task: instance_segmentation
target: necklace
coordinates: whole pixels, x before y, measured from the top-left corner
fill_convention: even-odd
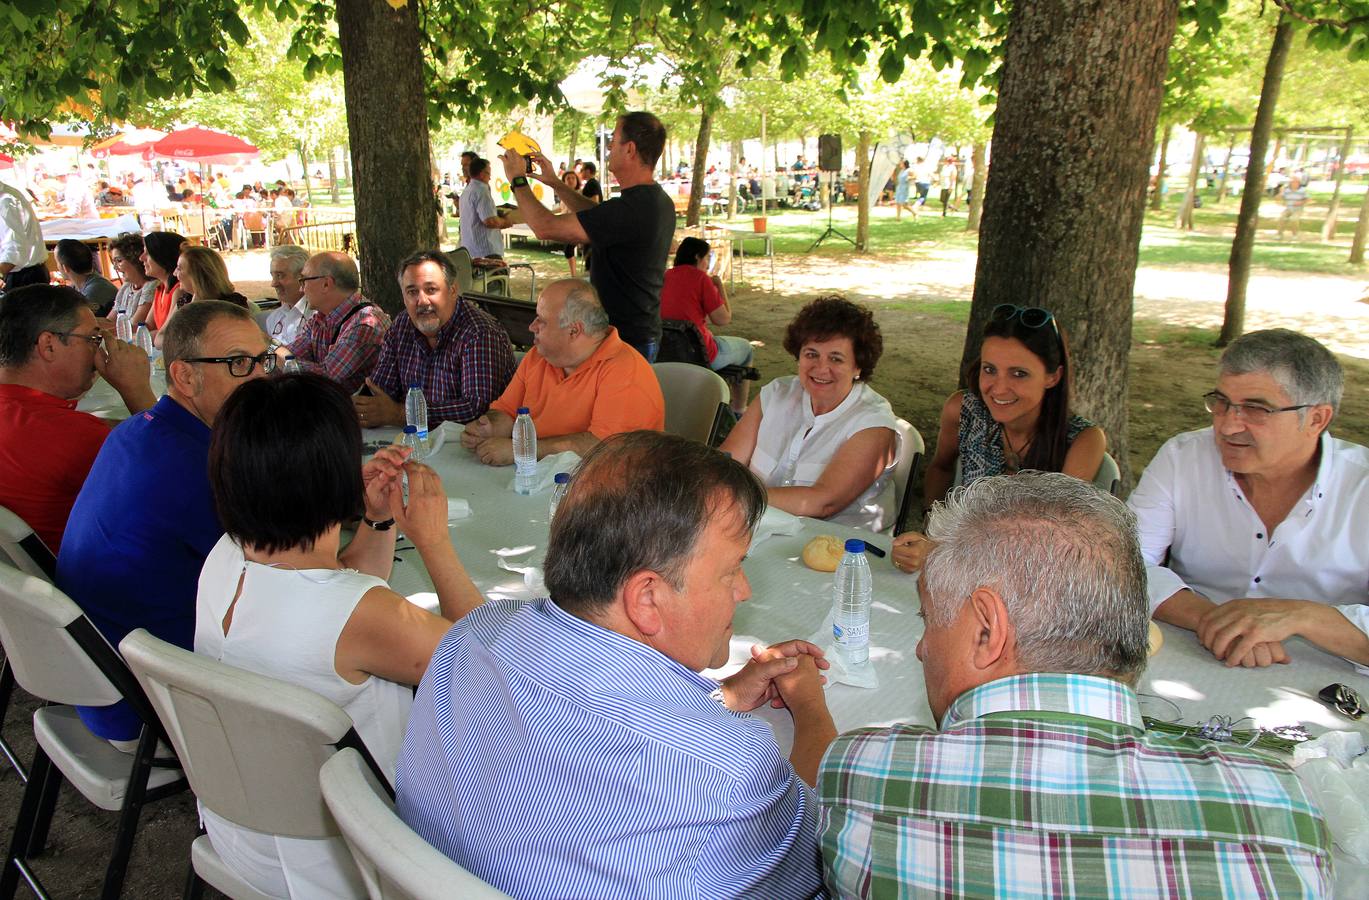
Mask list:
[[[1026,453],[1034,441],[1035,433],[1028,438],[1021,447],[1014,447],[1006,429],[1000,428],[1004,447],[1004,458],[1005,468],[1012,471],[1016,471],[1020,469]]]

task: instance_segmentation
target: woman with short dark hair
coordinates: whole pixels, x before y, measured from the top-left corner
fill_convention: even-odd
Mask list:
[[[465,572],[448,538],[447,501],[439,477],[428,467],[406,460],[407,450],[390,446],[363,466],[361,433],[350,397],[331,380],[309,373],[247,381],[232,393],[216,419],[209,454],[209,476],[217,511],[226,533],[207,557],[201,573],[196,611],[195,650],[229,664],[283,679],[313,690],[347,710],[372,755],[391,779],[416,685],[449,625],[484,600]],[[277,897],[363,897],[367,896],[341,840],[303,840],[249,831],[201,809],[209,837],[226,864],[260,891]],[[396,524],[414,544],[433,581],[442,615],[432,615],[388,587],[395,546]],[[342,525],[360,516],[363,521],[346,550],[340,550]],[[408,476],[408,501],[401,494],[401,477]]]
[[[824,296],[807,304],[787,327],[783,345],[798,361],[798,375],[781,377],[764,387],[720,448],[747,465],[767,486],[769,503],[785,511],[879,531],[892,526],[895,513],[892,475],[898,443],[895,418],[888,402],[867,384],[882,352],[882,336],[870,310],[837,296]]]
[[[151,311],[147,318],[151,320],[149,327],[157,332],[162,328],[173,312],[179,288],[175,272],[184,238],[175,232],[153,231],[143,237],[144,249],[141,258],[145,272],[157,282]]]

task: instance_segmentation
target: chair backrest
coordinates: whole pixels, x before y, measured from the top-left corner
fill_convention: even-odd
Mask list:
[[[1115,459],[1109,454],[1105,452],[1097,473],[1093,481],[1094,485],[1120,499],[1121,499],[1120,490],[1121,486],[1120,469]]]
[[[473,267],[471,253],[464,247],[459,246],[446,253],[456,270],[461,293],[466,293],[472,291],[474,287]]]
[[[895,485],[895,507],[897,515],[892,525],[894,534],[901,533],[910,507],[910,498],[914,492],[912,488],[919,461],[925,453],[925,442],[915,427],[905,420],[896,417],[895,424],[899,439],[899,444],[893,474]]]
[[[48,702],[89,706],[107,706],[126,698],[120,685],[138,695],[137,700],[146,703],[119,657],[73,601],[50,582],[0,563],[0,638],[17,683],[30,694]]]
[[[337,836],[337,829],[327,812],[318,786],[317,771],[342,743],[361,746],[348,713],[316,693],[281,680],[233,667],[164,642],[140,628],[120,642],[121,652],[156,710],[198,799],[219,816],[256,831],[289,837],[316,838]]]
[[[0,551],[22,572],[52,581],[55,576],[56,560],[50,549],[24,520],[4,506],[0,506]]]
[[[323,764],[318,777],[324,799],[351,851],[372,900],[436,900],[457,896],[467,900],[494,900],[508,896],[485,883],[430,845],[398,817],[391,802],[360,755],[350,748],[339,752]]]
[[[656,358],[658,362],[674,362],[687,363],[707,367],[708,361],[702,337],[694,323],[688,320],[662,319],[662,333]]]
[[[684,362],[659,362],[652,365],[665,399],[665,431],[705,443],[710,441],[720,406],[727,407],[731,391],[724,380],[710,369]]]

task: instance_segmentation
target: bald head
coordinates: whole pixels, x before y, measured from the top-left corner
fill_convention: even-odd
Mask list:
[[[610,328],[608,318],[592,285],[582,279],[561,279],[547,285],[537,299],[537,317],[531,325],[535,345],[543,357],[551,364],[565,369],[568,374],[590,357],[607,336]]]
[[[304,296],[308,298],[309,306],[326,316],[359,290],[360,285],[358,269],[354,260],[345,253],[329,251],[317,254],[309,258],[305,264],[299,278],[304,287]]]

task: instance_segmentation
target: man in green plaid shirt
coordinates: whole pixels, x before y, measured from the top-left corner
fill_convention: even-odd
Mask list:
[[[839,737],[827,753],[819,775],[821,844],[827,885],[835,896],[886,898],[934,894],[961,897],[1329,897],[1331,880],[1329,837],[1321,815],[1287,765],[1235,746],[1145,732],[1133,688],[1147,661],[1147,595],[1134,518],[1124,505],[1089,485],[1056,472],[980,479],[933,511],[928,533],[934,542],[919,583],[925,631],[916,651],[924,666],[927,696],[940,730],[907,725],[859,730]]]

